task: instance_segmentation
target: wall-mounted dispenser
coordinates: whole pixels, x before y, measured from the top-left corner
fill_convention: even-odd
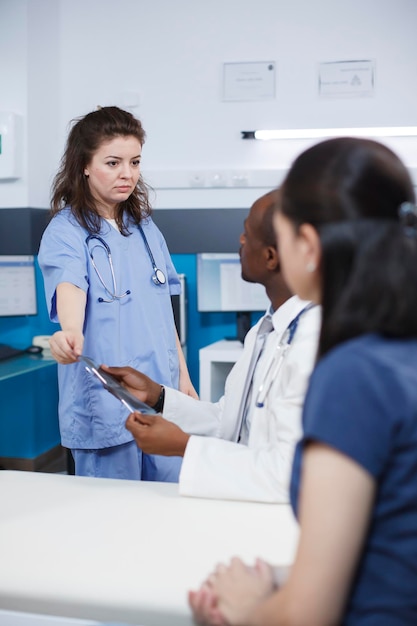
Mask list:
[[[21,146],[21,119],[17,114],[9,112],[0,112],[0,179],[15,179],[21,176],[22,147]]]

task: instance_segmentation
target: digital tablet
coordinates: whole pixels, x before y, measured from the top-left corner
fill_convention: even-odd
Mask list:
[[[145,414],[156,414],[155,410],[145,403],[140,400],[124,388],[118,380],[98,366],[91,358],[82,355],[78,357],[80,361],[82,361],[86,370],[97,378],[102,384],[105,389],[114,396],[121,401],[124,406],[131,412],[136,411]]]

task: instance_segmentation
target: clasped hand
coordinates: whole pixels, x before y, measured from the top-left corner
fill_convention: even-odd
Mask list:
[[[254,566],[247,566],[238,558],[232,558],[230,565],[219,565],[198,590],[189,592],[189,601],[195,621],[202,626],[248,626],[251,622],[251,617],[258,604],[275,590],[273,569],[267,563],[258,559]]]

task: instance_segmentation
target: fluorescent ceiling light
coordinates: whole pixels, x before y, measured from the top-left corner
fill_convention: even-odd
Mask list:
[[[368,127],[346,128],[305,129],[269,130],[241,131],[242,135],[242,139],[257,139],[261,140],[284,139],[298,139],[325,138],[346,136],[365,137],[386,137],[417,136],[417,127],[408,126],[410,127]]]

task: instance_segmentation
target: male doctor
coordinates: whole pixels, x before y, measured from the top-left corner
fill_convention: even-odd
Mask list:
[[[244,224],[244,231],[240,238],[240,253],[243,279],[264,285],[271,304],[270,309],[247,334],[241,356],[226,379],[224,396],[216,403],[200,401],[171,388],[165,388],[130,367],[105,368],[120,380],[131,392],[164,415],[144,415],[132,412],[125,424],[144,453],[184,456],[178,486],[181,495],[267,502],[287,502],[294,447],[301,434],[301,412],[307,385],[315,361],[320,321],[320,309],[290,295],[280,272],[280,264],[272,222],[275,203],[279,201],[279,191],[272,191],[254,203]],[[250,364],[256,346],[263,343],[263,348],[254,370]]]

